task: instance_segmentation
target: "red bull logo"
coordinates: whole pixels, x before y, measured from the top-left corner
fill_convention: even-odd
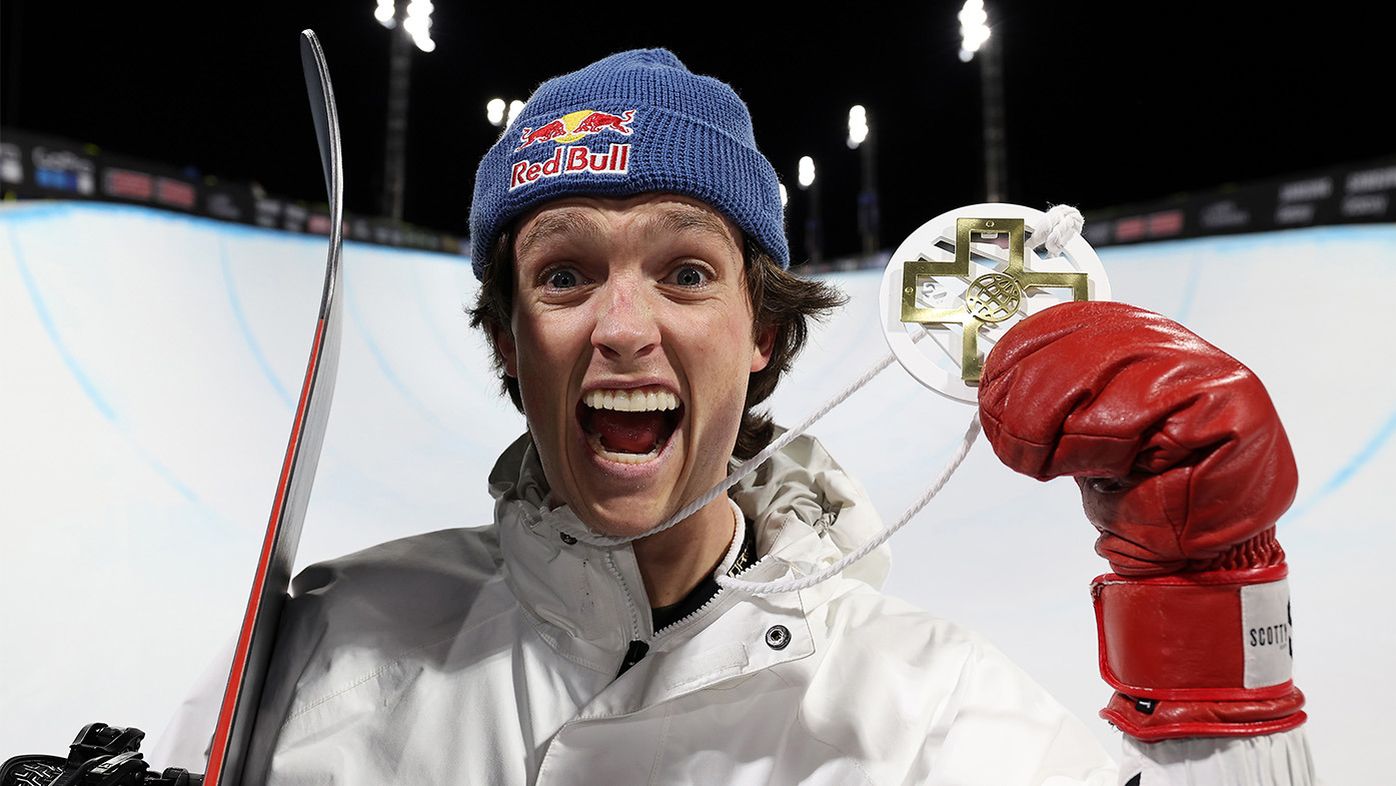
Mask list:
[[[555,119],[535,129],[526,127],[522,130],[519,146],[515,148],[515,152],[522,150],[534,144],[551,141],[559,143],[572,143],[592,134],[609,131],[628,136],[633,132],[629,124],[634,120],[635,110],[631,109],[619,115],[593,110],[579,110]]]
[[[535,162],[526,160],[514,163],[511,171],[510,190],[533,183],[543,178],[588,172],[602,174],[624,175],[628,170],[628,159],[631,145],[612,143],[606,152],[594,152],[585,145],[566,145],[557,147],[552,157],[544,161]]]

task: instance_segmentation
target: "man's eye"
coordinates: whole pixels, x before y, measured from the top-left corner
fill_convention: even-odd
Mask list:
[[[575,271],[567,268],[563,268],[554,270],[548,273],[546,279],[548,286],[555,289],[565,289],[574,287],[579,284],[579,277]]]
[[[693,265],[684,265],[676,270],[672,276],[673,281],[680,286],[687,287],[698,287],[708,283],[710,276],[703,268]]]

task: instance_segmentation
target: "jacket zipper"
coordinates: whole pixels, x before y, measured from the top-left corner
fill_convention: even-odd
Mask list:
[[[704,614],[719,601],[723,598],[725,589],[719,584],[717,590],[695,610],[684,616],[655,631],[650,640],[652,642],[669,633],[690,623]],[[760,565],[765,559],[766,555],[757,556],[742,572],[748,572]],[[740,534],[744,542],[747,537],[747,527],[743,527]],[[738,560],[747,544],[743,542],[738,548]],[[756,548],[752,543],[752,552]],[[732,575],[729,568],[728,575]]]
[[[642,639],[640,622],[634,599],[622,574],[615,562],[612,554],[608,550],[605,555],[606,564],[616,578],[619,585],[624,595],[631,620],[631,639],[619,670],[616,676],[618,678],[642,659],[649,649],[649,644]]]
[[[683,627],[707,613],[724,595],[726,591],[721,585],[714,594],[696,609],[688,614],[653,632],[648,642],[640,639],[640,625],[635,603],[622,574],[615,563],[611,552],[606,552],[606,563],[620,585],[627,601],[627,607],[631,615],[632,637],[616,677],[618,678],[641,660],[661,637]],[[749,573],[767,560],[764,554],[751,563],[743,573]]]
[[[653,642],[679,628],[683,627],[704,615],[724,597],[727,590],[719,585],[718,589],[711,597],[692,612],[674,621],[655,632],[649,641]],[[764,562],[767,558],[763,556],[757,559],[748,566],[743,574],[748,574]]]
[[[649,646],[646,642],[638,640],[632,640],[629,645],[619,670],[616,676],[617,679],[622,675],[630,668],[640,661],[648,652]]]

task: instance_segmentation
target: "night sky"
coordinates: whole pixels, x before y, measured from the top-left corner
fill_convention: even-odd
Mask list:
[[[789,187],[801,154],[815,157],[820,173],[828,255],[855,252],[859,156],[845,146],[847,111],[854,102],[867,106],[877,140],[884,246],[893,245],[922,222],[952,207],[983,200],[984,188],[979,69],[958,59],[958,3],[850,3],[834,14],[815,15],[818,4],[585,3],[569,5],[439,2],[432,19],[437,51],[413,56],[405,219],[419,225],[464,234],[475,164],[499,132],[485,120],[484,105],[490,97],[525,98],[537,83],[617,50],[639,46],[668,46],[694,70],[731,83],[751,106],[758,141]],[[1009,200],[1039,207],[1065,201],[1089,211],[1396,153],[1396,130],[1389,119],[1396,74],[1389,24],[1337,3],[1297,13],[1288,4],[1016,2],[990,3],[996,43],[1002,47],[1007,120]],[[372,19],[373,0],[345,2],[68,4],[46,0],[2,0],[0,120],[6,127],[53,134],[229,180],[259,181],[270,193],[321,202],[323,189],[300,69],[297,34],[307,26],[319,32],[331,68],[343,123],[349,211],[376,214],[381,190],[389,33]],[[787,219],[797,250],[806,205],[797,193]]]

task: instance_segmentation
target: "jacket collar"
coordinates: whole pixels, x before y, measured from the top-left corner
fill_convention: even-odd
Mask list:
[[[601,671],[613,668],[616,657],[635,639],[663,649],[696,634],[736,607],[760,607],[767,613],[799,621],[808,610],[849,589],[852,579],[880,588],[890,564],[890,550],[885,544],[832,580],[800,592],[767,597],[758,605],[739,593],[723,592],[691,618],[678,622],[655,637],[639,569],[630,545],[597,548],[565,534],[586,527],[568,506],[549,506],[549,488],[530,435],[524,434],[503,452],[490,475],[490,493],[496,498],[495,518],[499,528],[507,581],[550,645],[566,658]],[[862,487],[838,466],[816,439],[801,435],[728,493],[736,508],[756,525],[758,563],[742,577],[763,582],[812,573],[832,563],[876,534],[883,525]]]

